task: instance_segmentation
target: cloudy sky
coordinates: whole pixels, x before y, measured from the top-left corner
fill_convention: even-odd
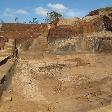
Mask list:
[[[58,12],[62,14],[63,16],[67,18],[74,17],[81,17],[85,15],[90,11],[95,9],[108,6],[112,6],[112,0],[0,0],[0,20],[4,20],[6,22],[14,22],[14,19],[17,17],[20,19],[18,20],[22,22],[27,21],[27,22],[30,21],[34,17],[39,18],[37,19],[41,22],[45,21],[43,20],[46,16],[47,12],[53,11],[53,10]]]

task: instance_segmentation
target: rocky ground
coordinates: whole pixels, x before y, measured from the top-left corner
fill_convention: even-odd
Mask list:
[[[3,92],[3,94],[1,98],[0,108],[0,112],[112,112],[112,103],[111,105],[112,97],[112,59],[112,55],[110,54],[81,54],[75,53],[63,55],[53,55],[43,54],[36,56],[32,54],[26,53],[20,55],[16,66],[14,74],[12,78],[12,82],[9,86],[7,90]]]

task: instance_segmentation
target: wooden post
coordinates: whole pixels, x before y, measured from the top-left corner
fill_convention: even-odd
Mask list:
[[[14,49],[17,49],[16,43],[17,45],[17,40],[15,38],[14,45]]]
[[[18,57],[18,53],[17,44],[17,39],[14,40],[14,45],[13,54],[13,58],[17,58]]]

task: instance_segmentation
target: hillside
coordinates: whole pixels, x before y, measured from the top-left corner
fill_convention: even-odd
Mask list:
[[[101,8],[90,12],[87,16],[102,15],[104,15],[111,16],[112,18],[112,7],[107,7],[105,8]]]

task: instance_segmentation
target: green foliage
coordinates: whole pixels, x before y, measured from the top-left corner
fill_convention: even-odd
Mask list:
[[[32,21],[29,21],[30,24],[38,24],[38,22],[37,18],[33,18]]]
[[[59,13],[54,11],[51,12],[47,13],[47,18],[45,19],[47,23],[49,23],[63,16]]]
[[[38,24],[38,22],[37,18],[33,18],[33,23]]]

